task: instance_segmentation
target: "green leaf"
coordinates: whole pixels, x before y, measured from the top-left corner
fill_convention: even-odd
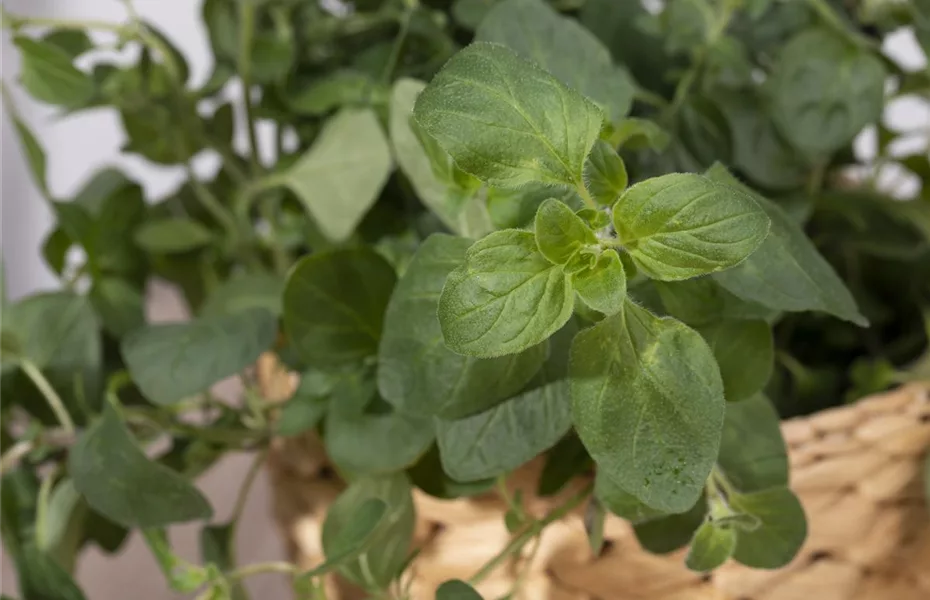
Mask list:
[[[283,301],[285,330],[301,357],[309,364],[335,364],[355,361],[377,352],[386,307],[396,280],[394,270],[386,260],[371,249],[361,248],[321,252],[301,259],[292,269],[285,287]]]
[[[504,0],[491,9],[477,29],[475,40],[504,44],[526,59],[534,62],[571,88],[580,92],[601,106],[610,121],[618,121],[630,111],[636,86],[626,70],[614,66],[608,49],[589,31],[574,18],[562,16],[548,3],[541,0]]]
[[[188,323],[158,324],[134,331],[123,340],[121,347],[123,357],[133,380],[148,399],[157,404],[173,404],[187,397],[204,391],[224,378],[234,375],[252,364],[260,354],[271,347],[277,333],[277,323],[273,315],[262,309],[252,309],[232,314],[214,317],[202,317]]]
[[[697,531],[692,539],[689,553],[686,559],[686,566],[693,571],[704,572],[712,571],[723,564],[733,554],[737,541],[737,533],[733,528],[716,526],[712,521],[706,521]]]
[[[460,170],[452,161],[450,156],[431,138],[417,128],[412,118],[412,112],[417,98],[426,85],[422,82],[410,79],[400,79],[394,85],[391,96],[390,117],[390,136],[394,154],[400,168],[412,185],[417,196],[451,231],[467,236],[483,236],[493,229],[488,219],[476,221],[472,218],[475,206],[482,210],[481,201],[475,197],[481,183]]]
[[[11,118],[35,183],[45,197],[51,197],[47,185],[47,159],[44,149],[17,111],[12,99],[7,92],[5,87],[0,87],[0,91],[7,114]]]
[[[713,351],[723,380],[725,396],[728,402],[737,402],[749,398],[762,390],[771,376],[774,366],[774,342],[771,328],[766,322],[759,320],[725,320],[698,329]]]
[[[465,264],[449,274],[439,300],[438,316],[446,345],[455,352],[472,356],[488,358],[522,351],[543,341],[564,325],[572,314],[574,301],[570,278],[561,267],[552,264],[538,251],[534,234],[517,230],[504,230],[492,234],[473,244],[466,253]]]
[[[838,275],[819,253],[800,227],[774,203],[756,195],[756,201],[770,218],[772,227],[759,249],[741,264],[732,269],[714,275],[715,280],[727,290],[740,298],[774,309],[788,311],[822,311],[864,327],[869,323],[858,309],[854,299]],[[719,181],[730,182],[736,181],[721,167],[717,166],[708,171],[708,176]]]
[[[36,522],[36,546],[43,552],[47,554],[67,572],[73,572],[75,560],[81,544],[85,526],[84,522],[88,511],[87,505],[83,500],[70,479],[65,478],[55,486],[50,495],[45,509],[44,522],[41,526]]]
[[[498,229],[531,228],[534,219],[540,205],[546,200],[554,197],[575,210],[582,209],[583,202],[575,190],[559,190],[547,185],[535,183],[517,189],[487,188],[487,209],[493,225]]]
[[[79,56],[93,49],[94,45],[88,36],[86,32],[80,30],[56,29],[43,36],[42,41],[55,46],[66,52],[69,57],[73,60]]]
[[[135,233],[134,239],[137,245],[149,253],[163,253],[163,254],[188,252],[209,244],[215,239],[213,233],[199,222],[185,218],[170,218],[145,222]]]
[[[228,572],[236,568],[233,553],[235,534],[235,522],[213,525],[206,525],[201,529],[199,538],[200,552],[203,564],[216,566],[222,572]],[[240,582],[234,582],[228,596],[222,596],[223,600],[249,600]]]
[[[638,541],[645,550],[657,554],[666,554],[679,549],[689,543],[694,533],[706,519],[707,504],[702,496],[687,512],[671,515],[650,520],[634,525],[634,531]]]
[[[759,319],[770,321],[776,317],[778,313],[761,305],[745,301],[726,290],[712,277],[702,277],[676,282],[653,282],[667,313],[692,326],[711,325],[724,319]]]
[[[482,600],[482,598],[474,588],[466,582],[459,580],[450,580],[442,583],[437,590],[436,596],[436,600]]]
[[[769,219],[750,196],[738,189],[695,174],[669,174],[644,181],[629,188],[613,207],[613,222],[619,236],[640,270],[651,278],[668,281],[681,280],[733,267],[755,251],[764,240],[769,229]]]
[[[627,186],[628,182],[628,175],[623,161],[611,145],[603,140],[598,140],[587,159],[584,172],[587,187],[592,197],[600,204],[610,206],[614,203]]]
[[[601,111],[591,102],[503,45],[477,41],[454,55],[417,99],[413,115],[419,125],[443,147],[463,170],[494,186],[516,188],[532,182],[579,187],[583,184],[583,168],[585,159],[598,136],[602,120]]]
[[[613,127],[610,138],[611,142],[614,146],[634,150],[649,149],[658,152],[663,151],[668,145],[671,139],[669,133],[653,121],[639,118],[627,118]]]
[[[276,434],[287,437],[295,436],[315,428],[323,418],[326,413],[328,406],[327,402],[328,396],[319,394],[316,385],[315,377],[305,372],[302,376],[297,389],[293,395],[283,406],[277,422]]]
[[[607,249],[602,253],[593,266],[574,274],[572,278],[573,285],[578,294],[589,307],[608,316],[622,311],[626,297],[627,277],[619,255],[615,250]]]
[[[389,473],[402,470],[416,463],[432,444],[435,438],[432,421],[429,417],[411,416],[396,412],[380,413],[367,412],[351,416],[339,411],[332,411],[327,415],[325,431],[325,445],[328,456],[339,469],[355,474],[374,474]]]
[[[20,74],[20,82],[30,95],[41,102],[69,108],[82,106],[91,100],[95,93],[95,84],[92,77],[73,66],[71,57],[68,52],[55,44],[25,37],[15,37],[14,44],[18,47],[22,58]]]
[[[71,576],[51,557],[30,543],[23,550],[16,560],[20,590],[25,599],[48,600],[86,600],[84,595]]]
[[[600,556],[604,546],[604,529],[606,517],[606,510],[600,501],[594,496],[589,502],[586,508],[584,519],[585,528],[588,538],[589,544],[595,556]]]
[[[369,94],[377,83],[366,73],[346,69],[336,71],[315,80],[307,87],[291,94],[285,99],[289,108],[295,113],[302,115],[322,116],[335,109],[346,105],[357,104],[363,104]]]
[[[756,517],[762,523],[752,531],[743,530],[739,531],[734,558],[739,562],[750,567],[764,569],[775,569],[788,564],[795,556],[801,547],[807,535],[805,513],[799,501],[789,489],[781,487],[749,494],[735,494],[730,497],[730,505],[735,510]]]
[[[584,247],[598,243],[593,231],[567,205],[553,198],[549,198],[541,204],[535,218],[535,236],[539,252],[555,265],[567,265]]]
[[[568,382],[558,381],[536,389],[528,391],[485,412],[455,421],[438,421],[436,427],[438,442],[444,471],[458,481],[473,481],[495,477],[513,470],[556,444],[571,429],[571,407]]]
[[[473,496],[487,491],[495,485],[495,479],[488,479],[465,483],[456,481],[447,475],[442,467],[438,446],[434,444],[420,459],[416,464],[406,471],[413,484],[428,495],[442,499],[453,499]]]
[[[584,446],[574,433],[570,433],[552,448],[547,457],[540,477],[537,492],[541,497],[549,497],[559,492],[572,478],[583,473],[591,466],[592,462]]]
[[[775,123],[791,144],[803,152],[813,156],[829,155],[847,144],[867,125],[878,121],[882,113],[886,73],[881,60],[869,51],[851,43],[839,34],[825,29],[808,29],[796,35],[782,48],[774,69],[766,84],[769,93],[771,110]]]
[[[472,244],[469,240],[435,233],[420,246],[391,297],[385,316],[384,332],[379,350],[378,371],[378,388],[383,397],[398,410],[409,414],[438,416],[447,419],[456,419],[485,410],[522,390],[546,359],[547,349],[545,344],[538,344],[518,353],[495,358],[481,359],[456,354],[445,346],[437,313],[440,295],[447,276],[464,261],[466,250]]]
[[[359,416],[377,399],[377,385],[375,377],[375,366],[368,364],[360,365],[355,364],[346,366],[337,373],[331,384],[329,410],[333,412],[337,412],[344,416]]]
[[[375,114],[371,109],[345,109],[328,120],[313,145],[286,173],[285,182],[301,201],[317,224],[322,234],[336,243],[347,239],[374,203],[392,170],[392,162],[390,148]]]
[[[780,429],[780,418],[770,401],[760,394],[742,402],[728,404],[718,460],[718,465],[732,486],[742,492],[754,492],[787,485],[789,469],[786,447]]]
[[[326,561],[322,564],[301,575],[302,579],[323,575],[356,558],[368,547],[370,547],[374,537],[385,520],[385,516],[389,508],[385,501],[376,497],[370,497],[361,501],[356,508],[355,518],[349,520],[332,534],[327,548],[324,544],[324,550],[326,554]]]
[[[667,516],[664,512],[649,507],[621,487],[603,470],[599,470],[596,475],[594,494],[607,510],[635,525]]]
[[[180,475],[165,467],[148,459],[137,446],[114,407],[107,405],[101,419],[82,434],[70,453],[68,465],[75,486],[94,510],[124,526],[143,528],[164,526],[169,524],[211,518],[212,510],[207,500],[188,482]]]
[[[347,532],[362,529],[358,523],[361,510],[370,499],[380,500],[386,505],[387,509],[372,533],[365,537],[364,550],[356,557],[341,565],[339,570],[344,577],[370,591],[385,588],[398,574],[406,562],[415,524],[416,516],[409,482],[404,474],[398,473],[388,476],[370,477],[357,480],[344,491],[328,510],[322,529],[322,543],[324,554],[329,558],[341,555],[350,544],[346,543]],[[372,507],[365,511],[375,512]]]
[[[598,466],[620,485],[649,506],[667,512],[682,512],[691,507],[700,495],[717,457],[725,407],[722,382],[712,352],[697,332],[672,319],[660,319],[629,301],[623,311],[580,333],[572,346],[570,365],[574,422],[576,430]]]
[[[153,555],[169,586],[172,590],[184,594],[190,594],[206,584],[212,577],[207,568],[201,567],[188,562],[175,554],[168,539],[167,530],[163,527],[149,527],[142,530],[142,534],[146,544]]]
[[[102,277],[95,280],[89,294],[89,298],[104,328],[112,335],[118,339],[132,331],[145,325],[145,300],[141,291],[125,280],[117,277]]]
[[[255,308],[261,308],[279,317],[282,313],[282,298],[285,286],[285,282],[282,276],[273,273],[257,272],[251,272],[232,276],[218,285],[208,296],[199,310],[200,316],[212,316],[227,315]]]

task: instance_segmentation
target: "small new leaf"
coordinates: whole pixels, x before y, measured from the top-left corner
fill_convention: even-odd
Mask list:
[[[734,510],[754,516],[760,521],[760,525],[752,531],[743,530],[739,531],[736,549],[733,555],[738,562],[750,567],[762,569],[775,569],[788,564],[795,556],[806,538],[807,532],[805,513],[799,501],[789,489],[782,487],[748,494],[734,494],[730,499],[731,506]]]
[[[579,187],[582,183],[584,161],[600,132],[602,113],[596,106],[537,66],[525,60],[503,45],[477,41],[454,55],[420,95],[414,109],[414,117],[420,126],[440,144],[463,170],[494,186],[515,188],[533,182]],[[553,115],[565,116],[555,119]]]
[[[181,253],[190,251],[209,244],[214,238],[213,233],[199,222],[184,218],[171,218],[145,222],[135,233],[134,240],[138,246],[150,253],[157,254]]]
[[[610,144],[602,140],[598,140],[587,159],[584,172],[587,188],[593,198],[602,205],[612,206],[628,184],[628,176],[624,162]]]
[[[644,181],[628,189],[613,207],[613,223],[620,237],[639,269],[651,278],[667,281],[681,280],[726,269],[738,264],[755,251],[764,240],[769,229],[769,219],[750,196],[734,187],[720,184],[697,174],[669,174]]]
[[[667,512],[682,512],[690,508],[700,496],[717,456],[725,409],[722,382],[711,350],[697,332],[672,319],[660,319],[628,300],[623,311],[578,334],[572,346],[570,364],[574,425],[594,461],[619,485],[649,506]]]
[[[465,264],[451,273],[447,279],[439,301],[438,314],[446,345],[455,352],[471,356],[488,358],[522,351],[547,339],[569,319],[573,311],[574,295],[569,275],[559,266],[551,264],[539,251],[533,233],[516,230],[504,230],[492,234],[475,243],[467,250]]]
[[[737,533],[735,529],[730,527],[722,527],[709,520],[699,527],[692,540],[689,553],[686,559],[686,566],[693,571],[702,572],[712,571],[722,565],[734,552],[737,541]]]
[[[95,83],[91,76],[77,69],[72,63],[72,56],[64,49],[53,43],[25,37],[18,37],[13,40],[22,55],[20,82],[33,98],[49,104],[70,108],[84,106],[95,94]]]
[[[619,255],[613,250],[608,249],[603,252],[593,266],[572,275],[573,285],[578,294],[589,307],[608,316],[622,311],[626,299],[627,277]]]
[[[557,265],[566,265],[584,246],[596,244],[597,240],[592,230],[568,206],[556,199],[550,198],[543,202],[538,209],[535,219],[535,230],[536,242],[540,251],[548,260]]]
[[[69,459],[69,469],[75,486],[95,511],[125,527],[150,528],[211,517],[212,510],[207,500],[182,476],[162,465],[150,461],[136,445],[114,407],[107,405],[100,420],[83,433],[72,450]]]

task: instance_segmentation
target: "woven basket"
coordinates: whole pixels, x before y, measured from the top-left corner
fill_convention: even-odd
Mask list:
[[[923,494],[922,461],[930,445],[930,385],[911,385],[843,407],[782,423],[792,466],[791,487],[800,496],[809,520],[809,536],[800,554],[790,565],[775,571],[753,570],[731,562],[707,577],[684,568],[684,550],[660,557],[641,550],[627,522],[609,517],[605,527],[605,548],[600,557],[592,556],[582,522],[581,509],[546,528],[531,559],[529,544],[523,556],[502,564],[476,587],[485,598],[499,598],[510,592],[517,577],[522,577],[517,600],[930,600],[930,515]],[[510,540],[502,518],[506,506],[496,493],[451,501],[438,500],[416,491],[414,496],[418,518],[415,543],[422,550],[412,566],[411,599],[432,600],[439,583],[452,578],[468,579]],[[316,437],[276,440],[268,463],[275,496],[275,517],[295,562],[308,569],[322,561],[320,537],[323,515],[344,485],[335,478]],[[522,489],[527,510],[539,517],[584,484],[580,481],[557,497],[542,499],[533,495],[541,464],[536,460],[516,471],[508,483],[512,490]],[[287,398],[294,384],[269,358],[259,364],[260,380],[273,383],[264,390],[269,399]],[[328,599],[347,600],[364,597],[341,581],[327,581]]]

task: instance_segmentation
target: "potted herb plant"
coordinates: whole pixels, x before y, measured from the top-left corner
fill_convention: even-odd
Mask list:
[[[84,599],[70,575],[76,554],[90,543],[115,552],[130,529],[140,529],[174,589],[208,598],[245,598],[244,579],[257,572],[284,572],[300,598],[679,597],[671,579],[740,598],[773,591],[773,579],[820,565],[778,592],[808,595],[803,583],[829,581],[837,594],[860,588],[922,595],[928,584],[916,569],[927,554],[926,511],[901,513],[891,543],[854,554],[849,543],[802,548],[827,528],[821,520],[855,491],[874,507],[910,505],[930,436],[926,392],[918,386],[842,408],[863,396],[926,376],[930,251],[927,149],[900,155],[900,133],[880,122],[887,102],[930,89],[928,71],[904,69],[881,52],[882,37],[906,25],[927,48],[930,12],[925,2],[672,0],[653,12],[633,0],[364,0],[352,4],[278,0],[205,0],[202,11],[216,63],[209,81],[193,86],[183,54],[127,4],[128,18],[116,23],[69,22],[3,13],[23,62],[19,84],[35,98],[70,113],[105,106],[118,110],[130,152],[157,164],[185,166],[189,177],[175,193],[147,204],[137,183],[113,168],[96,174],[74,199],[53,198],[45,186],[45,156],[39,141],[12,115],[36,180],[58,219],[42,250],[65,286],[3,307],[3,539],[18,568],[23,599]],[[254,450],[258,469],[270,447],[280,520],[294,548],[295,563],[234,564],[235,522],[211,523],[212,508],[191,482],[227,451]],[[146,284],[157,277],[180,288],[193,316],[188,322],[146,324],[143,308]],[[86,30],[108,31],[117,48],[139,47],[136,61],[77,68],[73,61],[94,49]],[[187,521],[202,521],[203,561],[191,564],[173,554],[164,528]],[[497,534],[443,545],[428,524],[480,526],[490,514]],[[877,185],[888,168],[903,168],[922,181],[914,198],[897,200]],[[851,149],[854,138],[870,125],[876,128],[878,158],[863,164]],[[293,524],[313,506],[322,552],[314,556]],[[487,546],[500,541],[470,572],[442,567],[459,552]],[[242,403],[220,403],[209,389],[230,376],[242,380]],[[197,177],[190,162],[205,151],[221,157],[215,177]],[[259,122],[275,130],[276,150],[266,157],[257,143]],[[77,245],[88,259],[76,272],[65,269],[65,253]],[[828,577],[850,564],[869,571],[871,580]],[[160,453],[151,444],[167,435],[172,444]],[[779,427],[779,418],[819,414]],[[872,568],[893,561],[900,571]]]

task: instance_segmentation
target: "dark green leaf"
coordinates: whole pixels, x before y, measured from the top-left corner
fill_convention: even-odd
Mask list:
[[[474,481],[493,477],[509,472],[555,445],[571,428],[571,408],[568,382],[558,381],[524,393],[485,412],[455,421],[438,421],[437,436],[444,471],[454,479],[461,481]]]
[[[17,559],[17,567],[19,578],[19,586],[24,598],[30,600],[85,600],[85,596],[78,587],[72,577],[49,556],[31,544],[25,546],[22,553]]]
[[[664,512],[651,508],[625,490],[602,469],[597,472],[594,493],[604,507],[612,513],[626,520],[635,525],[666,516]]]
[[[56,46],[68,54],[72,60],[94,48],[93,43],[85,32],[80,30],[66,29],[56,29],[43,36],[42,41],[48,44]]]
[[[297,389],[292,396],[283,406],[277,424],[276,433],[282,436],[295,436],[315,428],[326,414],[328,394],[318,389],[317,382],[311,371],[303,374]]]
[[[571,208],[554,198],[550,198],[541,204],[535,217],[535,232],[536,242],[540,252],[552,263],[558,265],[566,265],[583,249],[588,246],[597,244],[597,240],[593,232],[581,218],[577,216]]]
[[[376,497],[370,497],[363,500],[356,506],[354,518],[348,520],[337,529],[331,531],[331,536],[328,543],[324,542],[324,549],[327,561],[303,574],[301,578],[317,577],[333,570],[358,557],[366,548],[371,547],[375,535],[385,528],[386,515],[390,508],[383,499]]]
[[[644,522],[634,526],[634,532],[641,546],[648,551],[657,554],[666,554],[674,551],[686,545],[691,540],[694,533],[704,520],[707,509],[707,505],[702,496],[698,502],[685,513],[671,515]]]
[[[448,347],[454,351],[472,356],[488,358],[522,351],[543,341],[564,325],[572,314],[574,299],[570,278],[561,267],[552,264],[538,251],[534,234],[517,230],[505,230],[491,234],[470,247],[466,253],[465,264],[450,274],[440,296],[438,313],[444,339]]]
[[[434,444],[420,459],[416,464],[407,470],[408,475],[415,486],[430,496],[442,499],[452,499],[477,495],[487,491],[494,486],[495,479],[488,479],[465,483],[456,481],[447,475],[443,470],[438,446]]]
[[[737,541],[737,533],[735,529],[728,527],[721,527],[710,521],[706,521],[697,531],[692,539],[689,553],[686,560],[686,564],[690,570],[701,572],[711,571],[722,565],[733,554]]]
[[[607,248],[598,258],[594,265],[573,275],[573,285],[578,294],[589,307],[608,316],[622,311],[626,297],[627,277],[619,255],[616,251]]]
[[[641,271],[652,278],[669,281],[685,279],[733,267],[755,251],[764,240],[769,229],[769,219],[750,196],[738,189],[695,174],[670,174],[643,181],[627,190],[613,208],[613,222],[620,238]]]
[[[410,543],[413,536],[416,516],[409,482],[404,474],[398,473],[389,476],[369,477],[357,480],[344,491],[328,510],[322,532],[322,544],[325,555],[329,558],[342,554],[351,544],[346,543],[348,536],[347,531],[356,532],[363,529],[359,521],[359,515],[363,506],[371,499],[381,500],[387,508],[371,534],[357,537],[365,538],[364,549],[360,555],[340,566],[340,573],[351,581],[371,591],[384,588],[395,578],[406,562]],[[371,503],[365,511],[373,515],[376,511]]]
[[[733,494],[730,499],[730,505],[735,510],[756,517],[762,523],[752,531],[743,530],[739,531],[734,557],[738,562],[754,568],[773,569],[786,565],[794,558],[806,538],[807,532],[805,513],[799,501],[789,489],[781,487],[749,494]]]
[[[211,292],[200,308],[199,315],[208,316],[228,315],[238,312],[255,308],[261,308],[279,317],[282,313],[282,300],[285,284],[284,278],[274,273],[256,272],[251,272],[232,276],[223,282]]]
[[[149,460],[138,447],[121,421],[116,409],[108,405],[99,421],[83,433],[73,448],[69,458],[69,469],[76,487],[92,508],[110,519],[128,527],[160,527],[168,524],[209,518],[213,511],[207,500],[184,478],[167,468]]]
[[[253,363],[260,354],[271,347],[277,333],[277,320],[265,309],[255,308],[226,315],[211,317],[202,317],[188,323],[160,324],[136,330],[124,339],[121,347],[123,357],[133,380],[148,399],[157,404],[173,404],[193,394],[201,393],[224,378],[234,375]]]
[[[389,473],[402,470],[414,464],[427,450],[436,438],[430,417],[411,416],[396,412],[374,414],[369,412],[355,415],[349,415],[339,411],[331,411],[327,417],[325,431],[325,444],[328,456],[339,469],[354,474],[372,474]]]
[[[742,300],[722,287],[713,277],[703,277],[676,282],[655,282],[654,286],[657,291],[668,314],[692,326],[701,326],[715,323],[724,319],[755,319],[772,320],[778,313],[761,305]]]
[[[79,107],[89,102],[95,92],[95,84],[92,77],[73,66],[71,57],[68,52],[54,43],[23,37],[16,37],[13,42],[19,49],[22,57],[20,81],[29,94],[39,101],[68,108]]]
[[[728,481],[740,492],[755,492],[788,484],[788,463],[786,447],[781,434],[779,415],[766,397],[760,394],[751,399],[727,405],[726,414],[718,462]]]
[[[47,161],[45,151],[28,126],[20,117],[16,110],[11,97],[6,92],[6,88],[0,88],[3,94],[3,100],[7,113],[10,117],[16,130],[23,151],[35,183],[44,196],[49,197],[49,193],[47,185]]]
[[[390,148],[374,112],[370,109],[356,110],[346,109],[329,119],[314,144],[287,172],[285,181],[308,210],[322,233],[331,241],[338,242],[347,239],[374,203],[391,172],[392,164]]]
[[[121,338],[130,332],[141,327],[145,324],[144,299],[142,292],[124,279],[115,277],[102,277],[94,281],[89,294],[89,298],[95,309],[99,318],[107,332],[117,338]]]
[[[820,254],[798,225],[775,204],[757,195],[755,199],[772,221],[772,227],[761,246],[744,262],[731,269],[714,275],[715,280],[726,289],[740,298],[778,310],[793,311],[817,310],[829,313],[862,326],[869,324],[859,311],[852,296],[834,270]],[[739,185],[725,169],[715,167],[708,171],[708,176],[719,181],[729,181],[733,185]]]
[[[584,472],[591,466],[592,462],[584,446],[574,433],[570,433],[552,448],[548,455],[539,480],[538,495],[545,497],[552,496],[560,491],[568,481]]]
[[[772,374],[774,363],[774,345],[771,327],[766,322],[759,320],[727,320],[701,327],[699,331],[713,351],[723,380],[725,396],[728,402],[737,402],[749,398],[762,390]]]
[[[610,141],[613,145],[631,150],[648,149],[658,152],[664,150],[670,142],[670,135],[655,122],[639,118],[628,118],[615,125],[611,133]]]
[[[441,584],[437,590],[436,596],[436,600],[482,600],[482,598],[474,588],[466,582],[459,580],[450,580]]]
[[[681,512],[691,507],[702,492],[717,456],[725,409],[722,382],[711,350],[697,332],[672,319],[659,319],[630,301],[623,311],[578,334],[572,348],[570,365],[574,422],[576,430],[598,466],[621,486],[651,507],[668,512]]]
[[[878,120],[883,108],[885,70],[881,61],[867,50],[853,44],[839,34],[826,29],[808,29],[793,37],[782,49],[774,69],[767,82],[773,117],[780,130],[792,144],[800,150],[814,156],[827,155],[844,146],[867,125]]]
[[[414,117],[425,132],[435,138],[461,168],[491,185],[514,188],[536,181],[548,184],[582,186],[584,160],[598,136],[602,120],[602,113],[595,105],[542,70],[504,46],[480,41],[468,46],[453,57],[420,95],[414,108]],[[552,119],[551,114],[567,115],[566,119]]]
[[[464,261],[466,249],[471,245],[469,240],[435,233],[421,245],[396,288],[387,309],[383,336],[379,351],[378,386],[383,397],[400,411],[418,415],[433,415],[448,419],[456,419],[485,410],[520,391],[540,368],[547,354],[545,344],[538,344],[520,353],[489,359],[478,359],[457,354],[445,347],[437,314],[440,294],[447,275]]]
[[[396,280],[396,275],[387,261],[370,249],[347,249],[314,254],[304,258],[293,267],[285,287],[283,301],[285,330],[302,358],[310,364],[334,364],[354,361],[376,353],[381,335],[384,313]]]
[[[611,206],[625,189],[628,183],[628,175],[623,161],[611,145],[602,140],[597,140],[586,162],[584,174],[588,189],[594,199],[602,204]]]
[[[575,19],[561,16],[548,3],[541,0],[503,0],[490,10],[476,31],[476,40],[504,44],[526,59],[534,62],[571,88],[580,92],[601,106],[610,121],[619,121],[630,111],[635,85],[625,69],[615,67],[608,50],[596,37]]]
[[[286,100],[289,106],[295,113],[316,116],[322,116],[335,109],[348,105],[363,104],[377,83],[370,75],[361,72],[349,70],[339,70],[313,81],[309,86],[290,95]]]
[[[146,251],[152,253],[184,253],[209,244],[214,240],[214,234],[199,222],[184,218],[169,218],[171,219],[152,220],[145,223],[136,231],[134,237],[136,244]]]

